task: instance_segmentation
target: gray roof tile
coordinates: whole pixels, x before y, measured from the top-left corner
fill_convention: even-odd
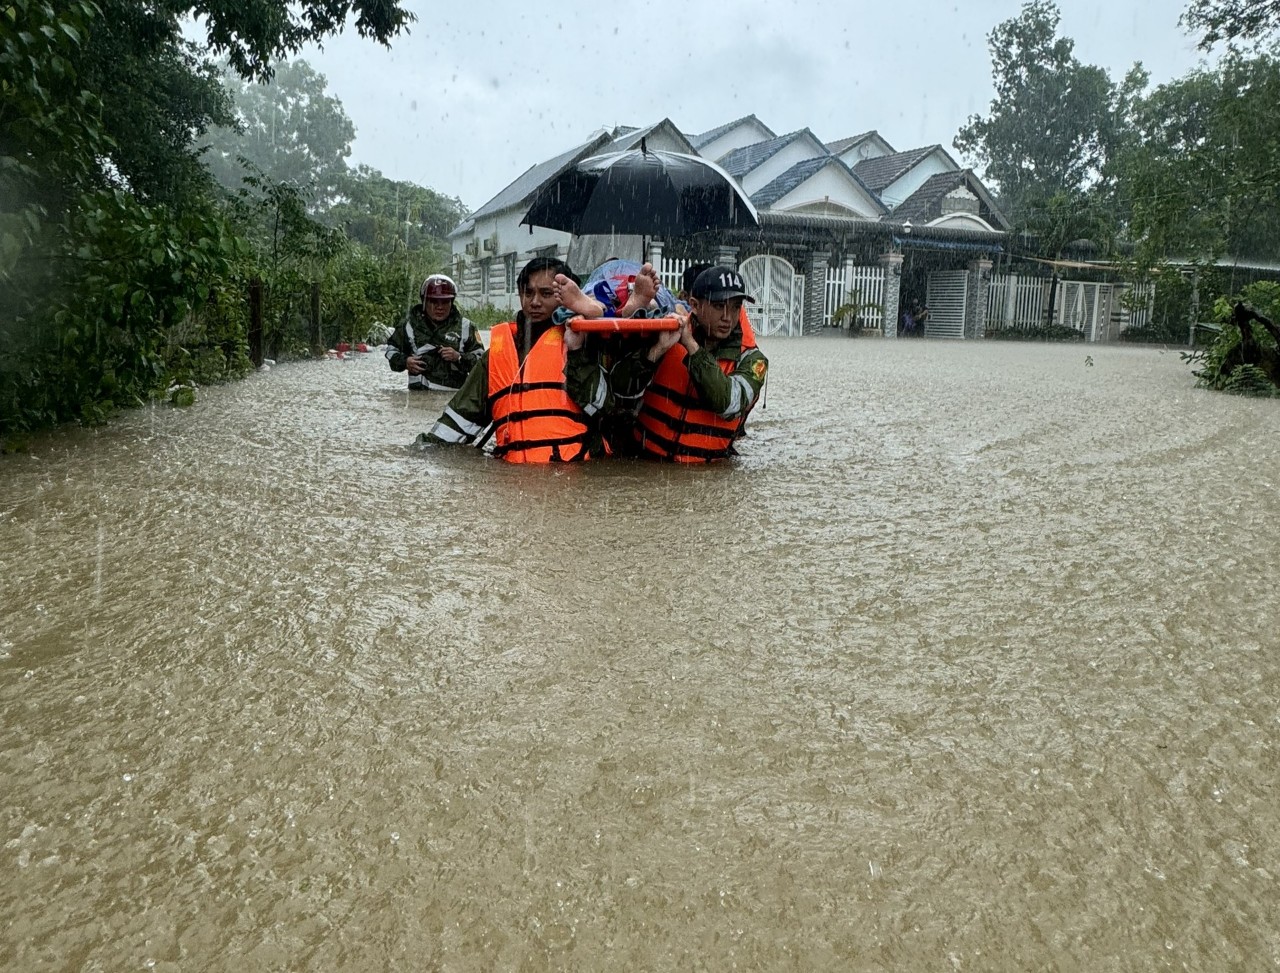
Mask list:
[[[813,137],[811,132],[806,128],[734,150],[719,160],[719,165],[736,178],[740,177],[752,171],[787,146],[806,135]],[[827,152],[823,146],[823,153]]]
[[[854,167],[854,172],[878,195],[940,146],[935,144],[858,162]]]
[[[970,169],[934,174],[892,211],[892,221],[899,222],[927,223],[942,216],[941,203],[946,195],[962,185],[974,193],[979,198],[979,216],[997,229],[1008,230],[1010,223],[998,209],[989,193]]]
[[[758,210],[763,210],[770,206],[827,166],[837,166],[850,176],[868,195],[882,213],[889,213],[875,193],[842,161],[834,156],[821,156],[798,163],[752,195],[751,200]]]
[[[772,134],[770,129],[758,120],[754,114],[749,114],[703,133],[689,138],[690,142],[694,148],[699,150],[738,125],[749,120],[755,120],[766,131]]]

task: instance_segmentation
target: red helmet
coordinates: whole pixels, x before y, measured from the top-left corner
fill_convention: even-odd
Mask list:
[[[451,278],[442,274],[433,274],[426,278],[420,288],[420,299],[424,301],[430,299],[457,299],[457,287]]]

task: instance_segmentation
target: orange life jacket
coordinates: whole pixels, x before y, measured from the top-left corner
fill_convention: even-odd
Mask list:
[[[651,456],[677,462],[708,462],[731,455],[733,442],[740,434],[747,415],[726,419],[706,407],[688,372],[685,362],[687,351],[678,343],[663,357],[643,397],[635,428],[636,438],[642,449]],[[756,347],[753,331],[744,321],[741,351],[745,352]],[[716,359],[725,375],[731,375],[737,367],[737,360]]]
[[[488,399],[494,427],[494,454],[510,462],[541,463],[581,460],[588,458],[587,440],[589,431],[584,411],[567,394],[565,380],[565,354],[562,325],[549,328],[538,338],[522,363],[518,358],[515,322],[496,324],[491,330],[488,357]]]

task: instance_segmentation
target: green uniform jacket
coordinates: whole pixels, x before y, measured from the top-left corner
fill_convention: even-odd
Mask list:
[[[482,445],[486,439],[492,416],[488,395],[488,354],[486,350],[461,387],[452,397],[431,430],[418,436],[417,443],[425,445]],[[600,452],[598,421],[608,393],[608,381],[598,353],[589,346],[569,353],[566,365],[566,389],[570,397],[583,409],[594,432],[594,441],[587,443],[594,454]],[[523,311],[517,315],[517,350],[520,361],[524,360],[529,350],[546,329],[555,326],[550,320],[530,330],[526,340]]]
[[[454,391],[462,387],[467,376],[485,352],[470,320],[463,317],[455,304],[446,320],[438,325],[426,315],[421,305],[415,305],[410,310],[404,322],[397,328],[388,341],[386,356],[393,371],[405,372],[407,358],[414,355],[421,356],[425,366],[424,374],[408,377],[409,389]],[[463,357],[456,362],[447,362],[439,354],[439,349],[447,346],[459,350]]]
[[[686,357],[685,364],[694,386],[707,408],[726,419],[744,417],[751,411],[761,392],[767,375],[768,360],[758,348],[742,349],[742,331],[735,327],[728,337],[713,347],[708,347],[706,331],[695,326],[694,337],[700,346],[697,352]],[[628,356],[613,369],[610,378],[612,402],[638,411],[644,393],[658,366],[647,359],[647,349]],[[729,375],[720,368],[719,361],[735,362]]]

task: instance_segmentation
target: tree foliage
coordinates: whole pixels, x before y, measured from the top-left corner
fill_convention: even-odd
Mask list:
[[[1233,297],[1222,296],[1214,303],[1214,317],[1222,326],[1215,340],[1202,356],[1185,356],[1204,363],[1195,374],[1201,387],[1255,397],[1280,397],[1280,389],[1275,378],[1259,362],[1269,362],[1273,368],[1280,350],[1277,346],[1274,322],[1280,320],[1280,284],[1263,280],[1248,286]],[[1250,315],[1240,315],[1241,304],[1266,318],[1267,322],[1249,321]],[[1252,355],[1241,355],[1244,347],[1252,348]]]
[[[985,178],[997,184],[1001,200],[1014,222],[1024,226],[1036,210],[1062,194],[1071,199],[1093,189],[1103,177],[1117,136],[1114,110],[1118,94],[1105,69],[1081,63],[1074,55],[1074,41],[1056,34],[1061,14],[1051,0],[1028,0],[1018,16],[996,26],[988,36],[995,93],[987,116],[972,115],[953,141],[957,149],[979,160]]]
[[[1264,54],[1249,57],[1233,52],[1212,68],[1203,68],[1157,88],[1137,104],[1133,117],[1136,136],[1117,166],[1128,198],[1130,230],[1137,245],[1139,261],[1146,267],[1169,257],[1207,261],[1226,255],[1272,259],[1280,239],[1280,120],[1273,107],[1280,102],[1280,59]]]
[[[327,212],[326,218],[331,224],[344,226],[350,238],[370,247],[375,253],[388,253],[400,248],[410,251],[433,251],[439,264],[447,261],[448,249],[443,242],[448,233],[466,217],[467,209],[459,198],[444,196],[431,189],[408,182],[389,179],[373,167],[361,166],[347,174],[342,184],[342,199]]]
[[[1277,31],[1280,26],[1280,0],[1193,0],[1182,15],[1181,22],[1187,29],[1201,34],[1199,46],[1206,51],[1219,42],[1258,41]]]
[[[109,155],[112,179],[144,200],[173,205],[204,192],[208,178],[199,162],[193,141],[212,124],[230,121],[229,100],[215,67],[205,54],[183,39],[178,20],[161,8],[131,0],[97,0],[103,13],[93,22],[80,63],[81,82],[101,98],[103,128],[113,143]]]
[[[183,40],[178,24],[189,15],[201,17],[212,43],[242,74],[267,78],[274,58],[340,28],[350,13],[358,31],[384,43],[413,19],[396,0],[306,0],[286,7],[267,0],[204,4],[144,0],[7,0],[0,8],[0,441],[39,426],[75,419],[97,422],[117,406],[135,404],[179,381],[213,381],[248,368],[244,291],[249,277],[269,268],[302,267],[313,280],[342,281],[359,256],[341,233],[323,225],[286,227],[294,201],[261,184],[258,199],[279,203],[269,216],[260,204],[255,215],[275,228],[269,249],[224,201],[197,154],[196,140],[211,123],[232,121],[220,71],[207,54]]]
[[[349,18],[354,17],[354,26],[359,35],[385,45],[416,20],[416,16],[402,7],[401,0],[308,0],[295,4],[274,3],[269,0],[242,0],[238,2],[223,0],[169,0],[161,8],[175,19],[192,17],[204,26],[209,51],[225,57],[241,77],[262,80],[270,79],[275,62],[289,58],[311,42],[317,42],[342,30]]]
[[[238,192],[247,173],[260,173],[275,181],[292,183],[313,210],[332,204],[349,177],[347,163],[356,129],[338,100],[327,92],[327,80],[304,60],[280,64],[268,82],[245,82],[233,76],[226,79],[234,105],[235,125],[212,128],[204,143],[204,158],[212,174],[223,186]]]

